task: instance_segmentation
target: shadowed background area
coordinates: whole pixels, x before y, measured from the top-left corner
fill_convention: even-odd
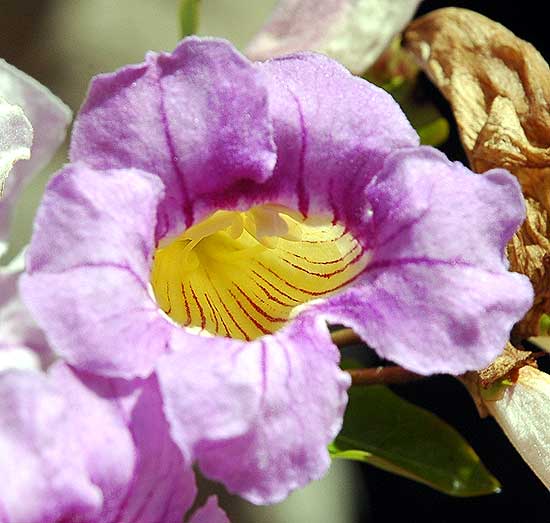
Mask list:
[[[474,499],[454,499],[412,482],[366,466],[336,463],[328,477],[293,495],[284,504],[274,507],[255,507],[229,497],[222,501],[235,523],[284,523],[311,522],[322,523],[389,522],[402,520],[441,523],[499,519],[546,523],[549,519],[550,500],[547,491],[520,458],[493,420],[479,418],[465,389],[453,378],[442,376],[409,385],[395,387],[396,392],[416,403],[430,409],[454,426],[472,445],[503,486],[502,494]],[[0,56],[45,84],[76,112],[84,98],[90,78],[97,73],[111,71],[125,64],[140,61],[147,50],[171,50],[178,40],[177,0],[158,0],[154,2],[130,0],[0,0]],[[226,37],[242,48],[263,22],[277,0],[203,0],[200,34]],[[538,2],[532,1],[507,6],[500,2],[463,1],[449,2],[426,0],[420,7],[420,14],[449,4],[476,10],[504,24],[519,36],[531,42],[548,58],[549,54],[546,33],[537,30],[534,20],[540,17]],[[46,172],[32,183],[16,213],[16,227],[10,257],[28,241],[32,217],[48,176]],[[466,161],[455,130],[443,150],[453,159]],[[450,121],[452,117],[447,104],[432,85],[424,79],[427,90]],[[57,156],[55,167],[66,161],[66,149]]]

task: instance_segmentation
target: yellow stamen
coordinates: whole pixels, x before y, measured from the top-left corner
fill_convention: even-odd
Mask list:
[[[347,286],[363,272],[369,261],[369,254],[350,233],[346,233],[341,225],[333,225],[329,219],[316,218],[314,225],[296,212],[277,205],[262,205],[246,212],[219,211],[185,231],[181,236],[156,249],[151,277],[154,294],[160,306],[174,321],[184,326],[197,327],[212,334],[250,340],[276,331],[290,318],[294,309],[312,300],[328,296]]]

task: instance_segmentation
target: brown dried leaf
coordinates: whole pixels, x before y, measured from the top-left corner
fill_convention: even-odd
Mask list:
[[[526,366],[530,366],[537,367],[536,361],[531,352],[516,349],[511,343],[507,343],[502,353],[487,367],[477,372],[468,372],[459,377],[460,380],[467,389],[471,396],[477,409],[479,414],[482,418],[486,417],[489,413],[486,407],[487,392],[493,385],[501,383],[505,378],[515,383],[521,369]],[[492,391],[491,394],[496,399],[502,395],[504,389],[497,387],[498,391]]]
[[[482,388],[488,388],[494,383],[506,377],[513,377],[513,372],[527,364],[535,362],[530,352],[516,349],[511,343],[508,342],[503,352],[487,367],[478,372],[479,384]]]
[[[404,46],[413,53],[420,65],[449,101],[453,109],[463,144],[473,169],[479,173],[495,167],[504,167],[517,176],[527,199],[528,218],[510,243],[508,250],[512,269],[530,277],[536,292],[535,304],[516,330],[518,336],[537,336],[540,315],[549,311],[550,297],[550,109],[550,69],[540,53],[530,44],[520,39],[503,26],[475,12],[457,8],[448,8],[434,11],[412,23],[405,33]]]
[[[503,26],[475,12],[457,8],[447,8],[434,11],[412,23],[405,32],[405,47],[413,53],[422,67],[452,105],[463,143],[474,171],[481,172],[493,167],[505,167],[520,179],[526,195],[536,197],[550,211],[548,194],[541,196],[540,191],[543,185],[548,193],[548,183],[542,184],[542,180],[550,176],[550,70],[542,55],[530,44],[520,39]]]
[[[508,245],[507,252],[512,270],[527,275],[530,279],[533,285],[535,293],[535,300],[533,306],[522,321],[517,325],[513,335],[523,338],[539,335],[539,322],[541,315],[550,312],[550,213],[544,209],[541,203],[531,198],[527,198],[527,219]]]

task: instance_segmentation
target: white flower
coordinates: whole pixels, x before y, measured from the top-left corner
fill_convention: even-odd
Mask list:
[[[515,384],[505,388],[503,395],[499,399],[493,400],[484,399],[484,404],[500,426],[516,449],[546,487],[550,488],[550,415],[550,376],[536,368],[529,366],[524,366],[519,371],[519,376]]]
[[[323,53],[340,62],[355,74],[361,74],[376,61],[395,35],[401,31],[413,17],[421,0],[281,0],[269,21],[253,39],[246,50],[246,54],[253,60],[262,60],[298,51],[309,50]]]

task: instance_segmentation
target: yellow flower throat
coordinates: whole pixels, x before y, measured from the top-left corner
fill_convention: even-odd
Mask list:
[[[328,219],[314,224],[309,220],[304,221],[299,214],[281,206],[263,205],[245,212],[219,211],[185,231],[182,235],[168,243],[158,247],[155,253],[151,278],[155,297],[160,306],[173,321],[188,327],[197,327],[212,334],[249,340],[274,332],[285,324],[296,307],[308,302],[337,292],[357,278],[368,264],[368,253],[342,226],[332,224]]]

